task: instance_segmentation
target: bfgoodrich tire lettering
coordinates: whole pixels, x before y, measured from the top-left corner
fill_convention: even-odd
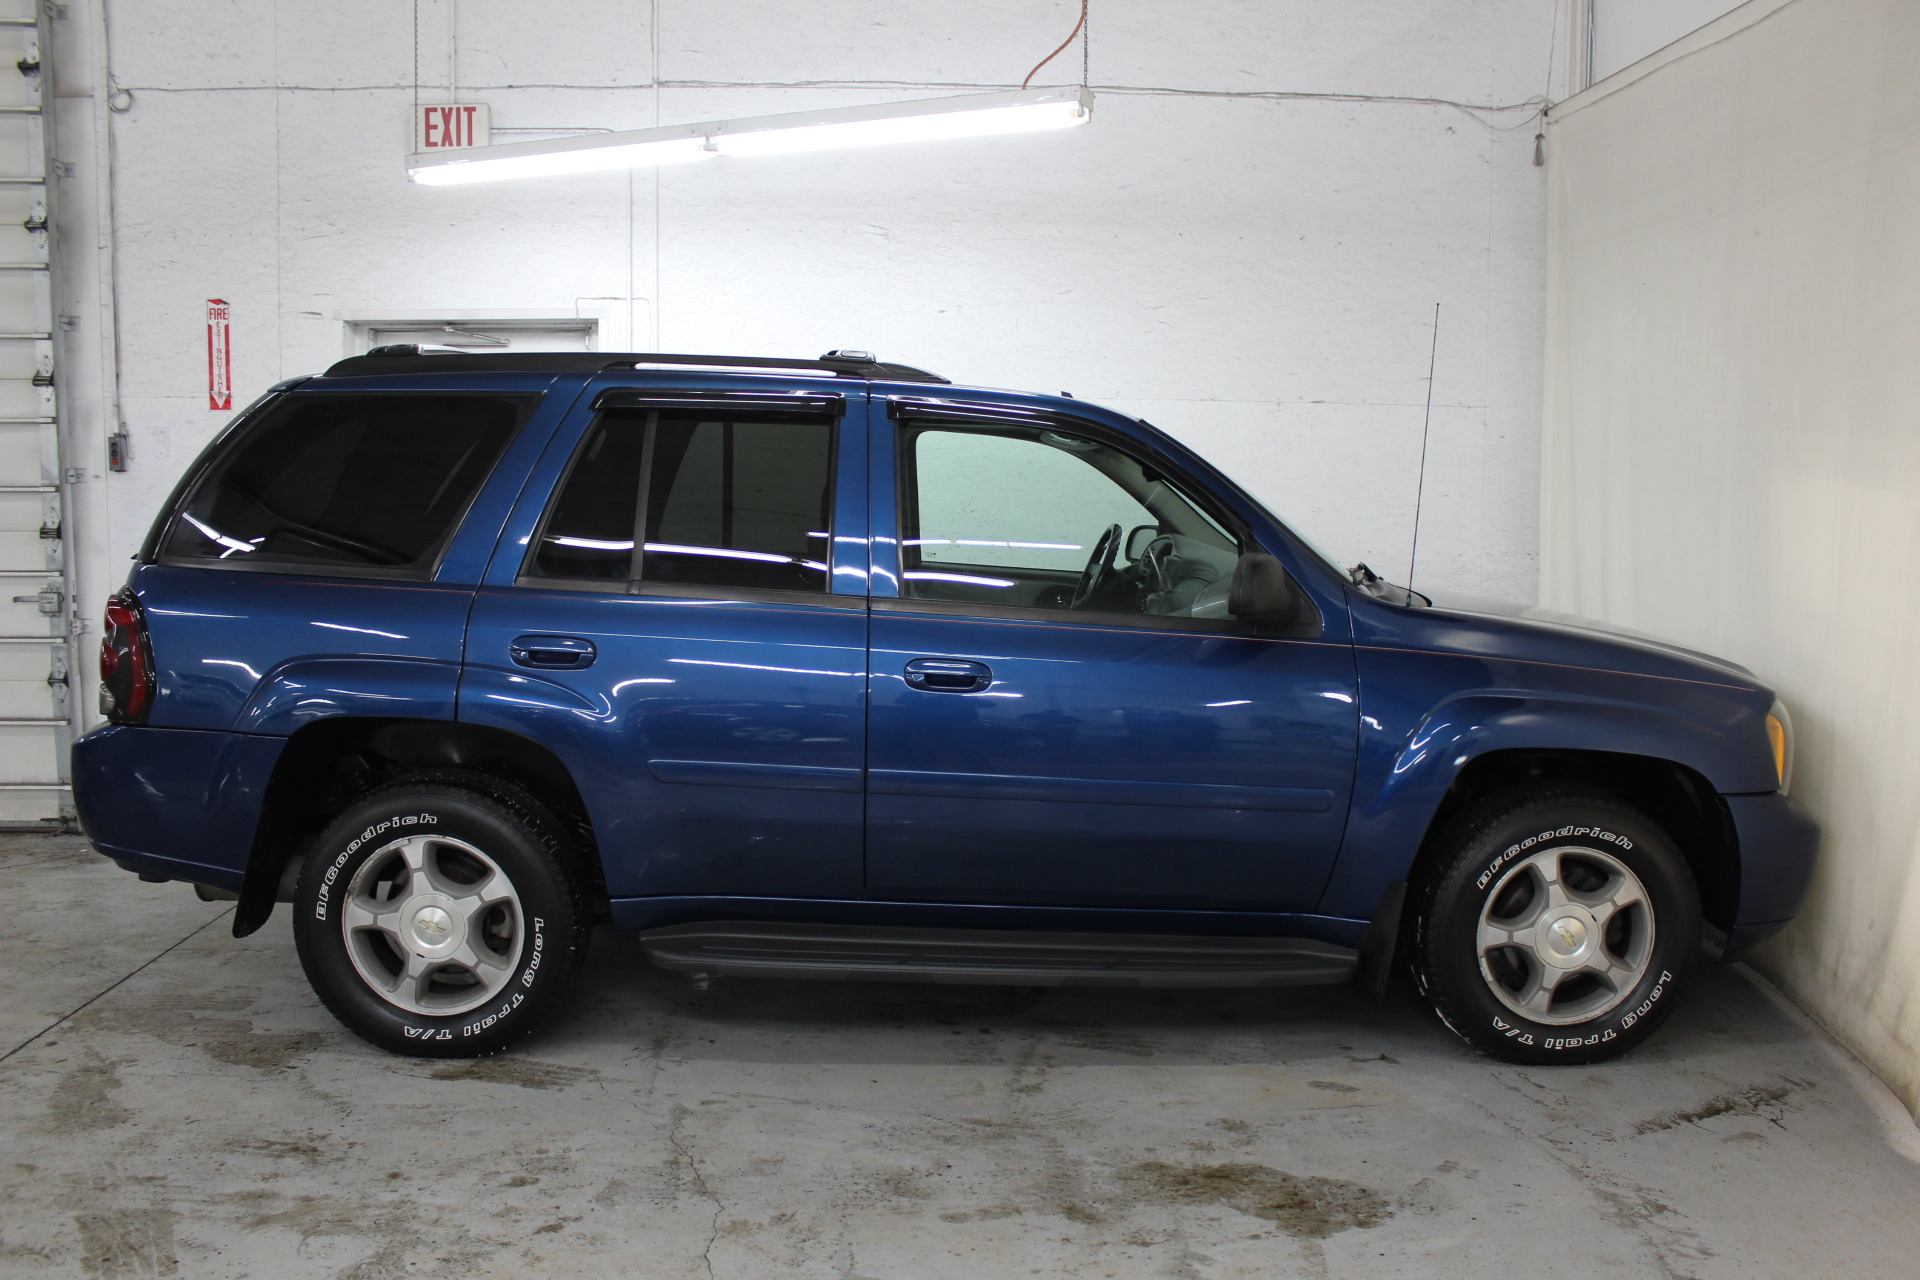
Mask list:
[[[1698,896],[1689,868],[1670,838],[1642,812],[1608,795],[1565,789],[1535,789],[1501,796],[1463,817],[1445,834],[1424,884],[1411,958],[1418,986],[1447,1027],[1469,1043],[1509,1062],[1587,1064],[1617,1056],[1649,1037],[1676,1005],[1699,947]]]
[[[472,1057],[495,1053],[532,1031],[558,1004],[584,955],[588,916],[558,823],[525,792],[491,779],[460,774],[403,781],[370,793],[341,814],[317,840],[303,866],[296,895],[295,934],[302,965],[315,992],[334,1015],[366,1041],[397,1052],[426,1057]]]

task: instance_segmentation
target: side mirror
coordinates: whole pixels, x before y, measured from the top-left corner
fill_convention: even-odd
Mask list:
[[[1297,622],[1310,607],[1304,594],[1276,558],[1264,552],[1250,551],[1240,557],[1235,568],[1228,596],[1227,611],[1240,620],[1264,626],[1283,626]]]
[[[1136,527],[1128,534],[1124,549],[1125,558],[1130,562],[1138,562],[1151,542],[1161,533],[1156,525],[1142,525]]]

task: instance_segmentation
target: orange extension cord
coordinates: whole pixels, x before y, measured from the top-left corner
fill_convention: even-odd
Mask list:
[[[1079,34],[1087,19],[1088,0],[1082,0],[1079,19],[1069,36],[1052,52],[1028,73],[1021,86],[1023,90],[1029,87],[1031,81],[1036,74],[1070,46]]]

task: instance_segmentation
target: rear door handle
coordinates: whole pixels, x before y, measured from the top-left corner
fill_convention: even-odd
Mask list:
[[[550,635],[522,635],[511,641],[509,651],[513,662],[524,667],[540,669],[581,669],[592,665],[597,656],[597,650],[590,641],[574,637]]]
[[[994,679],[991,670],[985,663],[968,660],[920,658],[906,662],[904,673],[905,682],[912,688],[933,692],[974,692],[988,688]]]

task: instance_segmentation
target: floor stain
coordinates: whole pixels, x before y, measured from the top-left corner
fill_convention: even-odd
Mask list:
[[[229,1143],[229,1147],[235,1151],[250,1152],[280,1159],[298,1159],[310,1164],[316,1163],[326,1155],[325,1151],[317,1142],[262,1138],[246,1138]]]
[[[473,1261],[491,1250],[491,1246],[476,1237],[436,1245],[435,1240],[446,1237],[430,1207],[406,1199],[352,1200],[325,1195],[301,1195],[275,1210],[255,1213],[241,1224],[248,1231],[284,1231],[298,1235],[302,1250],[317,1237],[358,1238],[374,1243],[374,1253],[336,1276],[336,1280],[396,1280],[414,1273],[408,1265],[408,1256],[425,1251],[442,1254],[441,1261]],[[463,1274],[457,1265],[452,1270],[442,1269],[439,1274]]]
[[[116,1071],[120,1063],[109,1060],[89,1048],[80,1063],[65,1072],[53,1090],[49,1102],[46,1125],[55,1134],[72,1134],[112,1127],[132,1119],[132,1112],[113,1101],[108,1095],[122,1086]]]
[[[1698,1233],[1685,1224],[1685,1217],[1660,1197],[1665,1193],[1636,1184],[1622,1182],[1607,1186],[1598,1177],[1587,1177],[1586,1181],[1608,1206],[1602,1215],[1614,1224],[1636,1235],[1649,1250],[1664,1280],[1694,1280],[1696,1264],[1714,1258],[1716,1252],[1704,1243]]]
[[[57,867],[78,867],[100,862],[100,856],[85,844],[57,837],[29,837],[10,838],[0,856],[0,871],[25,870],[41,870]]]
[[[1001,1204],[989,1206],[973,1210],[952,1210],[939,1213],[940,1220],[951,1223],[962,1223],[984,1221],[994,1221],[1019,1215],[1023,1212],[1019,1207]]]
[[[1144,1059],[1153,1057],[1162,1046],[1151,1038],[1121,1027],[1048,1023],[1044,1030],[1060,1037],[1066,1044],[1097,1054],[1112,1054]]]
[[[599,1076],[596,1070],[515,1058],[495,1057],[470,1060],[435,1068],[430,1073],[433,1079],[449,1081],[472,1081],[513,1085],[527,1089],[546,1090],[569,1087]]]
[[[1149,1160],[1122,1171],[1122,1181],[1134,1202],[1180,1205],[1219,1204],[1274,1223],[1291,1236],[1320,1240],[1344,1230],[1370,1228],[1393,1215],[1388,1202],[1373,1190],[1349,1181],[1291,1174],[1263,1165],[1241,1163],[1206,1166],[1180,1166]]]
[[[178,1271],[173,1232],[174,1214],[166,1210],[121,1210],[80,1214],[75,1218],[82,1249],[80,1264],[87,1275],[109,1280],[177,1276]]]
[[[197,1049],[223,1064],[267,1070],[287,1069],[297,1060],[339,1040],[339,1034],[331,1031],[259,1032],[248,1019],[212,1017],[190,1010],[170,1008],[163,1003],[134,1006],[115,1005],[89,1011],[75,1022],[86,1028],[124,1034],[146,1034],[178,1047]]]
[[[1790,1079],[1781,1085],[1755,1086],[1718,1095],[1695,1107],[1673,1111],[1638,1122],[1633,1131],[1636,1136],[1668,1130],[1727,1115],[1757,1117],[1777,1124],[1786,1107],[1779,1105],[1798,1090],[1812,1087],[1809,1081]]]
[[[303,1249],[315,1237],[342,1237],[369,1240],[376,1246],[370,1255],[336,1275],[336,1280],[405,1280],[419,1273],[418,1264],[426,1254],[437,1275],[473,1274],[499,1248],[497,1243],[472,1234],[452,1238],[435,1215],[414,1203],[403,1201],[351,1201],[323,1195],[298,1197],[284,1210],[256,1214],[242,1224],[248,1231],[275,1230],[297,1233]]]

